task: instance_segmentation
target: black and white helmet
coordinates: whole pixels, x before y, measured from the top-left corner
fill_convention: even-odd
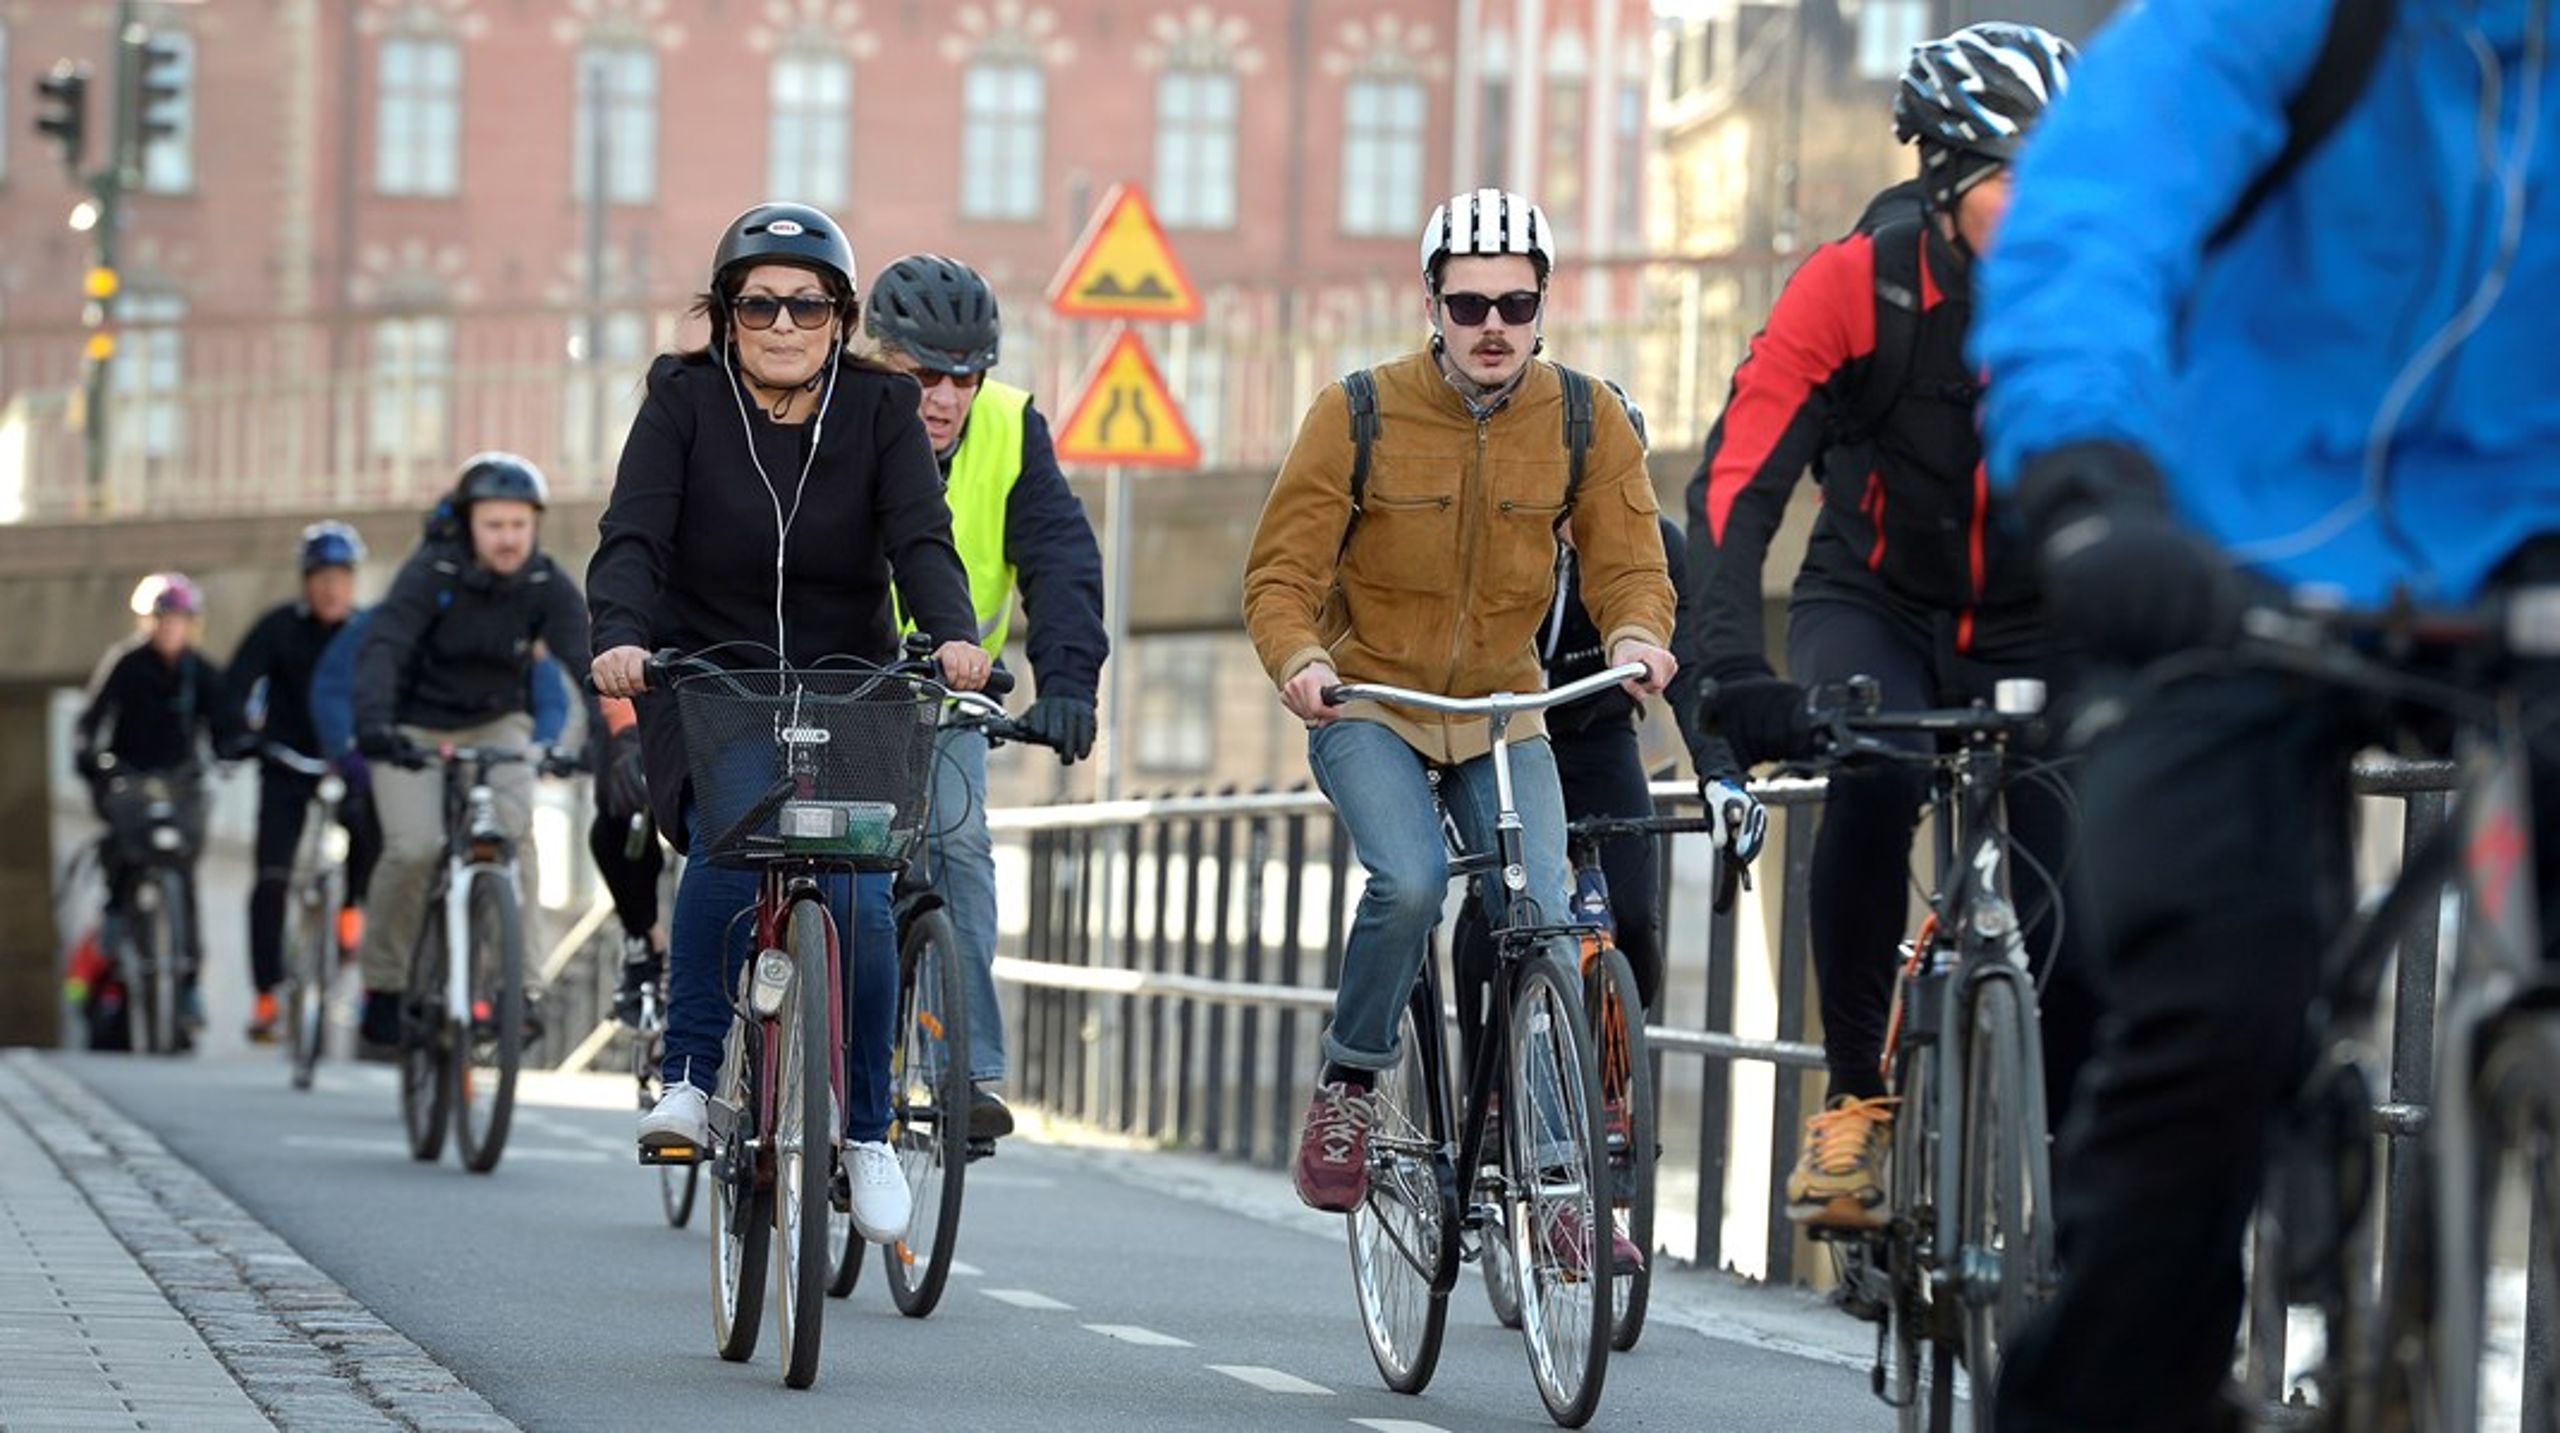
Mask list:
[[[1452,257],[1517,255],[1531,258],[1543,286],[1555,264],[1552,229],[1539,207],[1521,195],[1489,187],[1456,195],[1435,210],[1420,239],[1421,268],[1427,285],[1436,292],[1442,263]]]
[[[966,264],[932,253],[903,256],[884,268],[875,281],[865,321],[869,333],[937,371],[965,375],[985,372],[998,362],[1002,324],[996,298],[984,278]]]
[[[1920,144],[1932,200],[1944,206],[1991,169],[2014,160],[2026,133],[2067,89],[2069,67],[2078,56],[2069,42],[2035,25],[1989,20],[1916,46],[1895,97],[1896,138]]]

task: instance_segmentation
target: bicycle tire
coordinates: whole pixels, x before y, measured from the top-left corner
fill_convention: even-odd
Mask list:
[[[1484,1237],[1479,1246],[1479,1264],[1489,1306],[1498,1325],[1507,1330],[1519,1330],[1521,1321],[1518,1271],[1512,1257],[1507,1224],[1497,1234]],[[1491,1151],[1498,1157],[1498,1148]]]
[[[450,1086],[444,1070],[446,975],[450,947],[445,934],[445,896],[440,881],[430,894],[418,940],[413,949],[403,997],[399,1051],[402,1111],[412,1159],[430,1163],[440,1158],[448,1128]]]
[[[523,925],[513,884],[493,871],[471,873],[467,910],[470,929],[465,945],[468,970],[469,1020],[454,1028],[448,1068],[453,1085],[454,1127],[458,1153],[465,1168],[480,1175],[494,1171],[504,1153],[522,1061],[525,1005]],[[485,1028],[480,1014],[485,1007],[489,1017]]]
[[[772,1190],[761,1166],[765,1151],[761,1127],[763,1024],[733,1016],[713,1103],[716,1110],[734,1111],[725,1132],[717,1133],[708,1215],[711,1237],[715,1350],[724,1361],[743,1362],[752,1357],[760,1331],[772,1233]]]
[[[293,1088],[309,1090],[325,1048],[327,997],[336,962],[335,916],[343,874],[334,869],[297,885],[296,920],[287,988],[279,1006],[288,1027],[286,1043]]]
[[[793,903],[785,936],[793,974],[780,1011],[774,1194],[775,1257],[779,1286],[776,1302],[784,1381],[789,1388],[808,1388],[819,1370],[825,1300],[832,1262],[828,1236],[829,1189],[841,1131],[835,1122],[829,958],[832,935],[825,906],[813,898]]]
[[[1962,1292],[1963,1357],[1972,1382],[1972,1426],[1981,1433],[1993,1430],[2000,1349],[2049,1293],[2056,1273],[2040,1040],[2034,1003],[2006,971],[1992,970],[1969,986],[1961,1113],[1963,1161],[1959,1171],[1959,1248],[1953,1252]]]
[[[1641,1337],[1648,1302],[1653,1245],[1658,1137],[1650,1053],[1645,1034],[1646,1013],[1632,969],[1624,953],[1612,945],[1604,948],[1586,989],[1593,1029],[1601,1033],[1603,1109],[1607,1131],[1614,1219],[1644,1260],[1632,1269],[1617,1268],[1612,1305],[1611,1348],[1618,1353],[1631,1349]],[[1611,1051],[1622,1030],[1625,1050]]]
[[[1897,1061],[1897,1110],[1893,1125],[1889,1201],[1894,1218],[1880,1236],[1887,1293],[1877,1395],[1896,1412],[1897,1433],[1925,1433],[1934,1391],[1931,1327],[1933,1313],[1923,1272],[1918,1268],[1921,1234],[1934,1228],[1932,1139],[1938,1046],[1910,1044],[1899,1049]],[[1903,988],[1907,1000],[1917,993],[1907,981]]]
[[[907,927],[900,952],[899,1042],[894,1052],[892,1143],[909,1184],[914,1212],[907,1235],[882,1249],[892,1302],[909,1318],[924,1318],[934,1310],[947,1280],[959,1230],[968,1159],[971,1036],[965,970],[955,931],[943,910],[921,912]]]
[[[662,1213],[669,1227],[680,1230],[687,1227],[698,1196],[701,1163],[696,1161],[678,1165],[658,1165],[658,1179]],[[660,1053],[660,1037],[653,1028],[637,1034],[632,1041],[636,1093],[639,1110],[645,1114],[654,1107],[658,1090],[657,1069]]]
[[[2415,1426],[2541,1432],[2560,1426],[2560,1016],[2536,1011],[2511,1012],[2491,1028],[2473,1085],[2474,1212],[2457,1223],[2466,1241],[2460,1308],[2433,1307],[2447,1283],[2427,1257],[2411,1261],[2407,1299],[2394,1306],[2392,1348],[2422,1350],[2426,1367],[2409,1384],[2433,1407],[2434,1417]],[[2437,1238],[2447,1222],[2437,1219],[2427,1233]]]
[[[828,1295],[834,1298],[848,1298],[858,1286],[867,1260],[868,1246],[853,1225],[849,1209],[837,1209],[831,1192],[828,1214],[828,1236],[831,1255]]]
[[[1596,1050],[1588,1029],[1581,975],[1562,955],[1542,954],[1524,958],[1510,1016],[1505,1107],[1505,1174],[1511,1212],[1507,1221],[1521,1282],[1521,1330],[1534,1382],[1552,1420],[1562,1427],[1580,1427],[1595,1413],[1604,1387],[1611,1339],[1612,1249],[1606,1233],[1608,1172]]]
[[[1448,1290],[1454,1282],[1460,1227],[1452,1155],[1445,1044],[1440,1035],[1436,995],[1428,978],[1419,981],[1399,1021],[1397,1064],[1379,1072],[1374,1086],[1375,1112],[1370,1135],[1368,1188],[1360,1204],[1344,1217],[1351,1265],[1365,1336],[1382,1380],[1396,1393],[1419,1394],[1432,1380],[1445,1332]]]
[[[159,872],[141,884],[151,895],[135,927],[142,937],[147,976],[141,983],[149,988],[144,1029],[147,1054],[164,1055],[177,1054],[180,1014],[179,921],[175,878]]]

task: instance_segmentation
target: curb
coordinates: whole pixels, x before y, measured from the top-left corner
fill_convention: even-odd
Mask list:
[[[258,1406],[284,1433],[372,1433],[376,1430],[419,1430],[423,1433],[514,1433],[514,1425],[412,1341],[388,1326],[254,1217],[97,1095],[29,1050],[0,1054],[0,1091],[40,1144]]]

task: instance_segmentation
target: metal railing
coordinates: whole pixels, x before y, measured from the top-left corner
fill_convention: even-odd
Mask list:
[[[1282,1166],[1313,1074],[1357,886],[1346,840],[1321,795],[1299,792],[1207,795],[991,813],[991,826],[1008,852],[999,976],[1005,982],[1016,1092],[1029,1105],[1109,1132]],[[1683,1190],[1694,1227],[1687,1249],[1665,1238],[1674,1256],[1782,1281],[1798,1278],[1808,1247],[1782,1212],[1810,1075],[1825,1064],[1815,1042],[1807,900],[1821,782],[1761,783],[1779,829],[1759,864],[1760,890],[1723,916],[1707,910],[1703,839],[1678,836],[1660,843],[1666,965],[1663,997],[1649,1020],[1663,1145],[1661,1229],[1674,1225],[1674,1191]],[[2436,933],[2416,931],[2401,954],[2388,1101],[2376,1110],[2377,1127],[2400,1139],[2422,1125],[2432,1056]],[[2450,771],[2443,764],[2367,761],[2357,766],[2357,791],[2404,801],[2403,849],[2412,849],[2444,820]],[[2387,1181],[2386,1225],[2399,1228],[2414,1205],[2407,1161],[2393,1161]],[[1655,803],[1668,812],[1697,806],[1686,783],[1656,782]]]

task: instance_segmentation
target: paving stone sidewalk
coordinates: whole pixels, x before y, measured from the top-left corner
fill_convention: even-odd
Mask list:
[[[513,1433],[514,1426],[406,1337],[388,1327],[271,1231],[91,1091],[32,1051],[0,1052],[0,1198],[0,1431],[183,1429],[190,1433],[362,1433],[413,1429],[436,1433]]]

